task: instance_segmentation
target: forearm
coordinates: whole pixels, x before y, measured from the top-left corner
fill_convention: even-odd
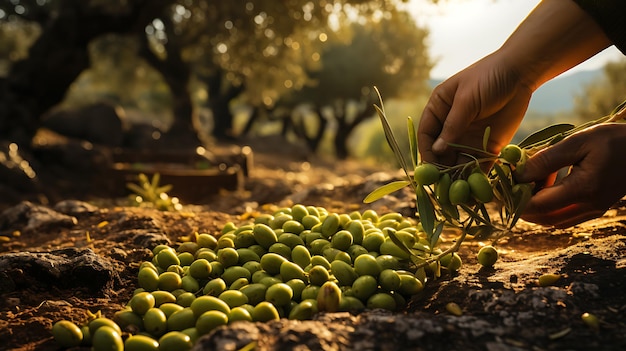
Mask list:
[[[502,60],[511,66],[512,71],[518,72],[520,78],[534,91],[545,82],[579,64],[606,48],[612,44],[597,23],[572,0],[544,0],[531,12],[496,53],[502,55]]]

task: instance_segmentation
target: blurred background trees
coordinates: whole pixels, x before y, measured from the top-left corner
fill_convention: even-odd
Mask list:
[[[163,133],[160,143],[166,148],[202,145],[215,141],[262,133],[265,124],[278,120],[281,125],[278,132],[305,143],[313,153],[328,139],[332,153],[341,158],[350,156],[348,140],[358,125],[373,116],[373,86],[378,86],[386,99],[401,97],[411,99],[427,92],[430,63],[425,42],[427,35],[402,9],[402,0],[331,0],[316,2],[305,0],[272,1],[164,0],[6,0],[0,4],[0,138],[27,146],[41,125],[43,117],[53,109],[71,108],[103,101],[124,108],[124,124],[149,124]]]

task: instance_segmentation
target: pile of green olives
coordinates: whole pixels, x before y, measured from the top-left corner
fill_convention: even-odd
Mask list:
[[[331,212],[321,207],[297,204],[260,215],[238,226],[232,222],[226,223],[219,234],[195,233],[191,240],[174,247],[163,245],[154,246],[152,259],[141,263],[137,275],[139,286],[125,308],[108,319],[101,317],[90,321],[87,329],[63,320],[53,326],[53,334],[61,346],[90,345],[97,351],[100,344],[113,345],[119,350],[184,350],[190,348],[197,338],[233,321],[265,322],[282,318],[301,320],[311,319],[316,313],[343,311],[357,313],[366,309],[380,308],[396,312],[404,308],[408,299],[423,290],[430,267],[414,270],[408,253],[395,244],[389,235],[390,231],[407,246],[427,256],[437,252],[430,249],[426,235],[417,222],[398,213],[378,214],[372,210],[342,214]],[[452,253],[441,260],[443,266],[456,271],[461,265],[460,257]],[[133,334],[122,341],[122,331]],[[91,327],[95,324],[108,328]]]

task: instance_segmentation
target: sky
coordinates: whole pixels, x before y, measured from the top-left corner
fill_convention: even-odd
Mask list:
[[[497,49],[540,1],[536,0],[440,0],[438,5],[431,4],[426,0],[410,0],[409,9],[416,19],[419,25],[429,29],[429,54],[436,63],[431,72],[431,77],[435,79],[443,79],[447,78]],[[607,62],[624,56],[614,47],[610,47],[592,58],[567,72],[564,75],[583,70],[591,70],[600,68]]]

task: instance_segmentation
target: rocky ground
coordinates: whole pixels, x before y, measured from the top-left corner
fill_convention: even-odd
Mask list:
[[[311,321],[282,320],[268,323],[234,323],[203,338],[195,348],[199,350],[238,350],[254,344],[260,350],[626,350],[626,206],[617,206],[601,218],[566,230],[545,228],[522,222],[513,234],[497,243],[500,258],[493,269],[486,269],[477,264],[475,255],[481,243],[469,240],[459,251],[464,263],[459,273],[428,281],[425,290],[413,297],[403,312],[367,311],[358,315],[342,313],[320,314]],[[381,213],[393,210],[410,216],[413,206],[412,194],[403,192],[369,205],[361,203],[366,194],[398,174],[379,170],[354,162],[338,163],[259,153],[254,155],[254,166],[241,189],[219,192],[197,204],[186,204],[181,211],[161,211],[145,208],[129,207],[125,199],[85,199],[78,203],[73,197],[44,204],[20,201],[5,205],[0,217],[0,342],[0,348],[15,350],[55,350],[59,348],[50,335],[51,324],[61,319],[83,322],[88,311],[110,316],[124,306],[137,286],[136,276],[139,263],[150,258],[151,248],[160,243],[175,244],[194,232],[217,233],[227,221],[242,222],[250,215],[293,203],[321,206],[333,211],[344,212],[372,208]],[[551,286],[539,287],[536,278],[545,273],[558,274],[562,277]],[[585,312],[594,314],[600,321],[597,328],[588,326],[581,317]],[[459,304],[462,315],[452,315],[445,307],[450,301]],[[449,241],[457,233],[446,233]]]

